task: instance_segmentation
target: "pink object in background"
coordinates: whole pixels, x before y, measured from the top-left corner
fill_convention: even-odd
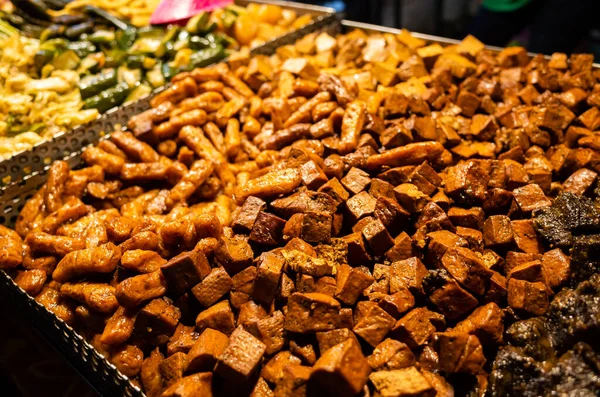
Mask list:
[[[184,21],[203,11],[211,11],[217,8],[221,8],[233,4],[233,0],[163,0],[158,6],[154,12],[150,20],[150,24],[161,24],[174,23]]]

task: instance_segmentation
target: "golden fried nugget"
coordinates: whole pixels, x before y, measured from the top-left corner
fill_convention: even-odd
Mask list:
[[[129,132],[116,131],[111,134],[111,141],[118,147],[127,154],[128,157],[134,160],[144,162],[159,162],[159,155],[150,145],[137,139],[134,135]]]
[[[85,162],[90,165],[98,165],[102,167],[108,174],[117,175],[119,174],[125,162],[123,158],[106,152],[100,148],[92,146],[88,148],[83,152],[82,157]]]
[[[122,158],[123,160],[127,160],[127,155],[112,142],[113,141],[107,140],[103,140],[97,144],[97,147],[108,153]]]
[[[416,165],[420,164],[426,161],[435,161],[441,154],[444,150],[443,144],[435,141],[413,143],[391,149],[383,153],[369,156],[366,161],[366,168],[371,169],[376,169],[382,166],[399,167],[397,166]]]
[[[240,125],[239,121],[236,119],[230,119],[227,123],[225,136],[224,138],[224,142],[226,149],[226,153],[229,158],[235,158],[239,151],[241,146]]]
[[[54,212],[63,205],[63,195],[66,183],[69,176],[69,171],[70,169],[67,163],[63,161],[55,161],[52,165],[48,173],[48,178],[44,198],[44,202],[47,212]]]
[[[249,115],[257,119],[262,115],[263,111],[263,101],[259,96],[253,95],[250,99]]]
[[[241,95],[247,98],[253,97],[254,92],[249,88],[247,84],[237,77],[231,72],[221,73],[221,80],[228,86],[235,90]]]
[[[156,135],[159,140],[169,139],[176,135],[182,127],[187,125],[198,126],[202,126],[207,120],[207,112],[201,109],[192,109],[173,116],[169,120],[162,123],[153,129]]]
[[[200,83],[220,80],[221,74],[218,68],[212,67],[205,68],[196,68],[190,72],[190,76],[198,83]]]
[[[178,103],[183,99],[195,96],[197,92],[197,88],[196,81],[190,77],[184,77],[183,79],[175,81],[172,85],[153,97],[150,102],[150,105],[154,108],[164,102],[170,102],[174,104]]]
[[[230,100],[221,107],[216,113],[215,118],[215,122],[222,128],[226,126],[229,119],[235,115],[247,104],[247,100],[242,97],[235,97]]]
[[[92,248],[100,246],[106,244],[108,241],[108,235],[106,227],[103,221],[95,217],[89,224],[85,230],[83,236],[85,240],[86,248]]]
[[[45,271],[38,269],[32,269],[30,270],[26,270],[18,273],[14,280],[17,285],[30,295],[34,297],[39,294],[43,287],[47,279],[47,275]]]
[[[41,189],[36,192],[31,199],[27,200],[23,208],[20,212],[17,218],[15,229],[22,238],[25,238],[29,232],[39,227],[45,215],[44,206],[44,200],[46,189],[45,184]]]
[[[85,205],[79,198],[71,197],[59,208],[54,212],[47,216],[42,223],[42,231],[53,235],[64,223],[77,221],[77,220],[90,212],[91,208]]]
[[[161,271],[157,269],[157,271],[128,278],[117,285],[116,290],[116,296],[120,305],[127,308],[137,306],[146,301],[163,296],[167,291],[167,283]]]
[[[205,81],[207,82],[200,83],[198,86],[198,93],[214,92],[221,93],[224,87],[223,83],[219,81]]]
[[[204,131],[207,136],[210,140],[214,147],[222,154],[226,154],[226,149],[224,141],[224,137],[223,134],[217,125],[212,122],[207,122],[204,126]]]
[[[225,163],[225,156],[215,148],[208,138],[206,138],[202,129],[198,127],[186,126],[181,129],[178,137],[199,157],[217,164]]]
[[[123,252],[121,259],[121,266],[126,269],[133,270],[140,273],[150,273],[160,269],[160,266],[167,262],[167,261],[160,256],[156,251],[137,249]]]
[[[318,104],[330,101],[331,99],[331,94],[326,91],[317,94],[312,98],[301,105],[284,123],[284,127],[290,127],[294,125],[294,124],[312,122],[312,116],[311,114],[313,110]]]
[[[200,109],[208,113],[217,112],[225,103],[223,96],[219,92],[209,91],[196,96],[192,98],[184,99],[171,114],[171,117],[175,116],[193,109]]]
[[[60,291],[63,296],[73,299],[83,304],[84,304],[92,310],[102,313],[112,313],[117,309],[118,305],[115,295],[115,288],[107,284],[86,282],[74,283],[67,283],[61,284]]]
[[[170,191],[165,201],[168,210],[172,209],[177,204],[186,201],[207,179],[212,173],[214,168],[211,162],[202,159],[195,162],[191,168],[177,184]]]
[[[356,100],[348,104],[347,108],[342,120],[341,133],[341,138],[339,150],[340,154],[346,154],[353,151],[357,148],[359,140],[366,118],[366,104],[362,101]]]
[[[144,355],[141,349],[133,345],[125,345],[114,348],[111,353],[109,360],[121,373],[129,377],[134,377],[141,371]]]
[[[101,273],[110,273],[115,269],[121,258],[121,249],[112,243],[107,244],[94,248],[81,249],[67,254],[58,264],[52,275],[53,279],[59,282],[65,282],[74,278],[90,274]]]
[[[137,310],[124,308],[123,306],[119,306],[114,313],[108,320],[100,338],[100,342],[109,345],[118,345],[124,343],[129,339],[133,332]]]
[[[44,306],[61,320],[70,325],[74,322],[74,310],[72,306],[64,300],[59,291],[46,285],[42,290],[35,298],[36,301]]]
[[[33,252],[37,254],[47,254],[56,255],[62,257],[74,251],[80,250],[85,247],[85,243],[80,239],[62,236],[55,236],[39,231],[29,233],[25,240],[25,243],[30,246]]]
[[[158,347],[149,354],[151,355],[143,361],[140,374],[140,378],[145,392],[148,397],[160,397],[163,389],[162,382],[162,378],[160,374],[159,367],[160,363],[164,360],[164,356],[161,353]]]
[[[267,198],[276,196],[280,194],[290,193],[301,184],[301,175],[298,169],[294,169],[290,168],[271,172],[257,178],[250,180],[245,186],[238,186],[236,197],[236,201],[240,204],[249,196],[255,196],[261,198]]]

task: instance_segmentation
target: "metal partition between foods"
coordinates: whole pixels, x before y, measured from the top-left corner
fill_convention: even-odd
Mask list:
[[[95,120],[89,123],[78,126],[69,131],[61,133],[47,140],[40,142],[29,149],[15,154],[10,158],[0,162],[0,187],[10,186],[48,167],[53,161],[61,159],[84,147],[97,142],[102,136],[126,125],[130,116],[141,112],[149,108],[150,99],[166,87],[160,87],[147,96],[137,100],[112,109],[101,115]],[[311,22],[303,27],[271,40],[250,50],[250,55],[272,55],[278,47],[295,42],[299,38],[308,33],[323,29],[338,22],[335,10],[331,8],[284,1],[258,0],[236,0],[235,5],[246,6],[251,3],[278,5],[285,9],[293,10],[299,15],[312,14],[313,18]]]

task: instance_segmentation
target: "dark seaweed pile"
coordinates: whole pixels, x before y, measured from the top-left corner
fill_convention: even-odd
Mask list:
[[[492,396],[546,396],[550,395],[579,396],[600,396],[600,265],[600,211],[591,199],[569,193],[561,193],[554,201],[553,205],[534,214],[536,227],[544,242],[551,247],[559,247],[572,255],[571,264],[572,271],[571,288],[565,288],[555,296],[545,316],[517,321],[507,328],[505,334],[508,345],[500,349],[493,364],[489,380],[488,394]]]

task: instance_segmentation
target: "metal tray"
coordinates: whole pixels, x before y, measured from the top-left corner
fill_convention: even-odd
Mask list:
[[[90,124],[78,127],[71,132],[37,145],[34,149],[16,156],[10,166],[5,163],[0,163],[0,175],[18,175],[21,179],[0,185],[0,224],[13,228],[18,215],[26,202],[46,180],[46,175],[51,162],[58,159],[66,160],[73,169],[81,164],[80,156],[85,147],[108,137],[110,132],[124,125],[131,116],[149,108],[149,101],[153,94],[140,100],[109,111]],[[123,375],[76,332],[21,289],[14,282],[4,271],[0,271],[0,294],[6,295],[30,320],[58,351],[62,353],[87,382],[102,396],[144,396],[143,392]],[[401,30],[349,21],[338,21],[333,14],[318,18],[313,23],[254,49],[253,54],[272,54],[279,46],[292,43],[307,34],[318,31],[326,31],[333,34],[355,28],[363,29],[369,32],[383,32],[397,34]],[[445,45],[455,44],[460,41],[425,34],[413,33],[415,37]],[[501,50],[500,48],[488,47],[493,50]],[[26,172],[24,168],[35,167]]]
[[[106,133],[111,132],[125,125],[130,116],[148,109],[150,99],[167,86],[158,88],[148,95],[138,100],[110,110],[101,115],[95,120],[59,134],[47,140],[40,142],[29,149],[15,154],[10,158],[0,162],[0,187],[11,185],[36,172],[48,167],[53,161],[61,159],[76,150],[98,141],[98,132]],[[284,1],[256,0],[236,0],[235,4],[246,7],[249,3],[270,4],[278,5],[283,8],[293,10],[299,15],[310,14],[314,16],[311,22],[303,27],[271,40],[250,50],[251,55],[272,55],[279,46],[293,43],[299,38],[308,33],[322,29],[337,22],[335,10],[331,8]]]
[[[46,175],[52,162],[56,160],[66,160],[73,169],[81,164],[81,154],[86,147],[109,137],[111,131],[123,129],[130,117],[150,108],[149,101],[157,93],[165,88],[158,89],[148,96],[134,102],[110,110],[95,120],[37,145],[32,149],[21,153],[6,161],[0,163],[0,176],[5,179],[0,183],[0,224],[10,227],[14,227],[19,213],[25,204],[46,181]],[[122,374],[74,330],[17,286],[6,272],[0,270],[0,293],[16,306],[47,339],[101,396],[128,397],[142,397],[146,395],[126,377]],[[300,29],[279,37],[251,50],[252,54],[272,55],[279,46],[292,43],[309,33],[326,29],[331,25],[340,23],[331,9],[284,2],[254,1],[261,3],[273,3],[305,13],[311,12],[317,15],[313,22]]]

